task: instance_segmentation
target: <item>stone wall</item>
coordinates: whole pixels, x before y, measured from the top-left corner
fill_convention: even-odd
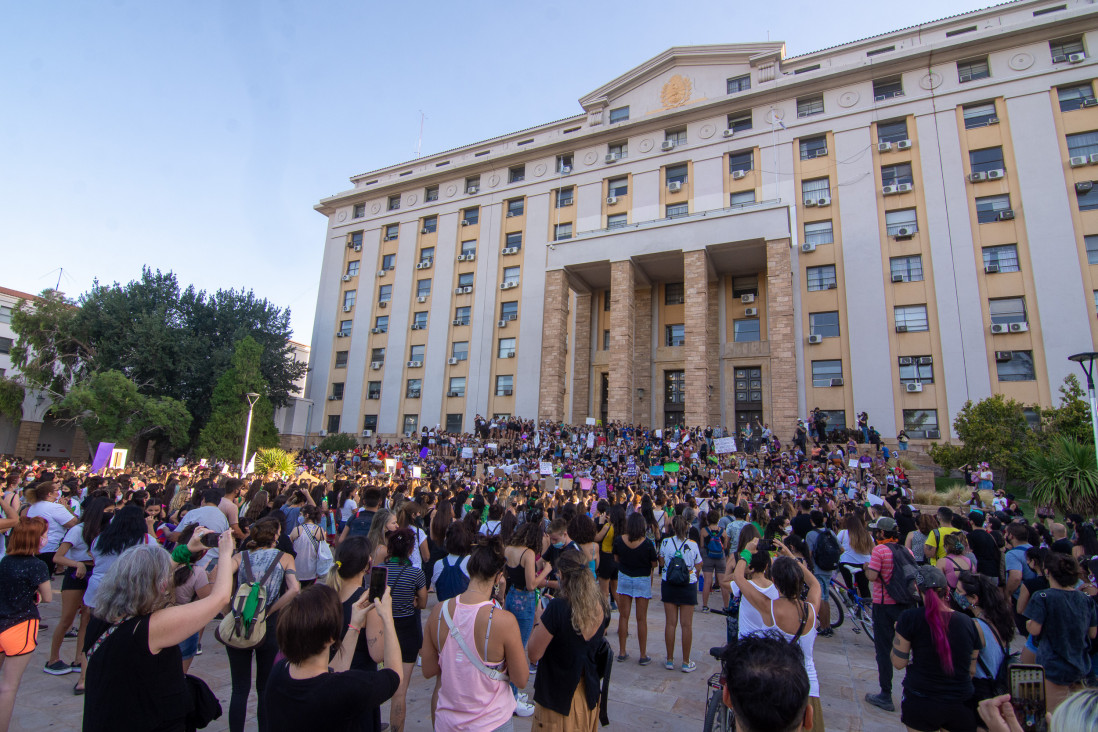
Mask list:
[[[539,419],[564,420],[565,371],[568,295],[569,290],[565,272],[561,270],[546,271],[543,317],[541,378],[539,388]]]
[[[636,301],[635,296],[635,274],[633,261],[611,262],[610,368],[609,373],[608,420],[632,423],[634,416],[635,393],[634,388],[634,328]]]
[[[780,436],[786,439],[794,433],[797,416],[798,391],[791,268],[790,243],[788,239],[766,241],[767,263],[767,319],[770,350],[771,404],[770,427]]]

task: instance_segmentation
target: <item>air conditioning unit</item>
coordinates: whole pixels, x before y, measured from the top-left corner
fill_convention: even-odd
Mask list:
[[[465,256],[465,261],[467,262],[471,262],[475,261],[475,251],[474,251],[467,253]]]
[[[1098,154],[1091,154],[1088,159],[1090,164],[1098,164]]]
[[[335,401],[339,399],[339,397],[335,395],[329,395],[328,398],[329,401]]]
[[[618,160],[619,156],[614,153],[609,153],[604,157],[605,163],[612,163]]]
[[[1024,322],[1009,323],[1009,331],[1012,333],[1026,332],[1029,330],[1028,323]]]
[[[459,287],[455,288],[455,294],[458,295],[464,294],[464,287]]]
[[[321,437],[325,437],[327,434],[326,430],[321,429],[318,433],[319,436]]]
[[[830,387],[840,387],[844,385],[844,380],[841,378],[831,378],[830,381]]]
[[[912,142],[908,139],[904,139],[906,140],[901,140],[896,143],[897,150],[909,150],[912,146]]]
[[[397,235],[388,235],[384,237],[383,241],[387,242],[390,241],[394,240],[398,238]]]
[[[1081,167],[1087,165],[1088,161],[1088,156],[1075,156],[1070,158],[1069,163],[1070,167]]]
[[[364,429],[362,432],[362,436],[367,438],[372,436],[373,435],[373,431],[368,429]]]
[[[466,261],[466,255],[460,254],[456,258],[458,262],[462,262]]]
[[[383,362],[378,362],[374,361],[376,362],[371,362],[371,369],[374,370],[379,370],[383,367]]]
[[[352,249],[356,252],[361,252],[362,248],[362,244],[355,244]]]
[[[669,151],[675,148],[676,144],[675,140],[666,140],[661,143],[661,151]]]
[[[378,270],[377,277],[381,278],[387,276],[388,270],[384,269],[379,271]]]
[[[342,280],[343,282],[347,282],[351,281],[352,277],[352,276],[348,274],[342,276]]]
[[[474,288],[470,285],[471,286],[465,286],[462,288],[463,294],[467,294],[472,293],[473,289]]]
[[[478,187],[474,185],[466,187],[466,192],[468,195],[472,195],[478,193]]]
[[[450,391],[448,392],[447,393],[447,397],[456,398],[454,397],[459,397],[461,396],[459,392],[455,391]]]
[[[510,218],[520,216],[522,215],[522,212],[518,211],[508,211],[506,215],[506,218]]]
[[[914,364],[914,361],[912,357],[898,357],[898,364],[901,366],[910,366]]]
[[[809,154],[809,159],[821,157],[828,155],[828,150],[825,146],[814,151]]]
[[[617,204],[618,202],[618,198],[614,196],[609,196],[606,200],[607,205],[612,206]]]
[[[735,129],[727,129],[722,132],[722,136],[727,139],[728,138],[732,138],[735,134]]]
[[[452,325],[455,326],[459,326],[463,324],[463,321],[460,319],[456,319],[452,320]]]
[[[421,234],[426,234],[433,233],[433,230],[432,230],[427,227],[423,227],[421,230]]]
[[[743,294],[740,299],[742,304],[749,304],[755,301],[755,294]]]
[[[908,332],[908,326],[906,325],[896,325],[894,330],[898,333],[904,333]]]
[[[989,176],[983,172],[973,172],[968,175],[969,182],[980,182],[986,180]]]
[[[466,219],[462,219],[461,222],[461,226],[467,226],[472,225],[470,221]]]
[[[996,216],[996,220],[1001,221],[1006,221],[1013,220],[1015,217],[1013,210],[1007,209],[1008,210],[999,211]]]
[[[339,338],[344,338],[349,336],[349,333],[342,331],[340,331],[336,333],[336,337]]]
[[[999,119],[996,117],[990,117],[986,120],[985,125],[989,126],[999,124]]]
[[[506,326],[509,321],[505,320],[499,320],[497,324],[497,328],[502,328],[506,327]]]
[[[1008,351],[996,351],[994,355],[997,362],[1004,362],[1011,361],[1013,357],[1012,352]]]
[[[511,350],[513,351],[509,351],[505,352],[504,358],[509,358],[507,359],[515,358],[515,351]]]
[[[913,190],[913,185],[909,183],[901,183],[896,186],[898,192],[901,193],[909,192]]]
[[[502,250],[502,255],[508,256],[511,255],[517,255],[520,251],[520,247],[507,247]]]
[[[737,170],[732,172],[732,180],[740,180],[745,178],[747,174],[747,171],[741,170]]]
[[[572,171],[571,166],[560,166],[559,173],[563,175],[569,175]]]
[[[907,393],[919,393],[923,391],[923,384],[915,382],[917,383],[909,383],[905,385]]]
[[[1082,105],[1084,108],[1098,106],[1098,99],[1091,97],[1092,98],[1087,98],[1082,101]]]
[[[674,193],[681,191],[683,184],[677,181],[673,181],[668,184],[668,188],[669,192]]]
[[[896,230],[895,238],[900,239],[912,238],[916,231],[913,227],[901,227]]]
[[[882,187],[882,194],[886,196],[896,194],[897,192],[897,186],[893,185],[887,185]]]
[[[817,206],[821,207],[825,207],[830,205],[831,201],[831,197],[822,197],[817,200]]]
[[[891,275],[891,281],[894,283],[901,283],[905,281],[905,277],[903,274],[895,273]]]
[[[987,180],[998,180],[1003,178],[1005,174],[1005,171],[1001,169],[996,169],[987,171]]]
[[[821,344],[823,339],[821,335],[820,335],[812,334],[814,335],[809,335],[807,340],[809,344]]]
[[[918,358],[918,365],[929,365],[933,364],[933,356],[922,356]]]
[[[926,439],[941,439],[941,434],[940,430],[935,429],[925,430]]]
[[[1067,55],[1068,62],[1073,64],[1082,62],[1086,59],[1086,55],[1083,53],[1075,53]]]
[[[1093,182],[1089,181],[1081,181],[1075,183],[1075,189],[1077,193],[1086,193],[1093,189]]]
[[[370,330],[371,334],[380,334],[384,332],[381,328],[377,327],[375,327]]]
[[[431,260],[423,260],[425,261],[417,262],[416,269],[420,270],[429,268],[433,265]]]
[[[745,317],[758,317],[758,307],[749,307],[745,309]]]
[[[999,266],[997,263],[988,263],[984,268],[985,274],[993,274],[1001,272]]]
[[[1058,54],[1052,56],[1052,63],[1061,63],[1066,62],[1068,58],[1066,54]]]
[[[417,323],[413,323],[411,326],[411,330],[421,330],[425,328],[425,325]]]
[[[417,297],[418,304],[419,303],[426,303],[428,299],[428,295],[421,295]]]
[[[387,308],[389,301],[385,300],[387,301],[379,301],[378,303],[378,307],[383,309]]]
[[[414,361],[407,361],[407,368],[421,368],[423,364],[421,361]]]
[[[803,243],[801,246],[801,253],[813,253],[816,249],[816,244],[812,243]]]
[[[345,305],[344,307],[343,305],[343,311],[344,313],[348,313],[352,311],[353,307],[353,306],[349,305]]]
[[[504,282],[500,284],[500,290],[512,289],[518,287],[519,283],[514,281],[510,281],[508,282]]]
[[[452,357],[447,360],[448,365],[456,365],[459,361],[456,357]]]
[[[878,152],[883,153],[888,152],[892,150],[892,142],[878,142]]]
[[[505,389],[503,390],[502,391],[502,395],[505,396],[512,396],[513,390],[509,389]]]
[[[348,239],[347,246],[348,248],[352,248],[353,249],[355,245],[353,241],[349,240]]]
[[[1009,328],[1007,324],[993,323],[990,327],[990,332],[993,334],[1003,334],[1009,332]]]
[[[806,198],[803,202],[805,207],[815,207],[817,203],[817,199]]]

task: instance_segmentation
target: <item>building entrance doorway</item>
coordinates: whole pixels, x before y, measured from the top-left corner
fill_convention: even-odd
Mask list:
[[[600,402],[599,410],[600,418],[603,425],[607,424],[608,418],[608,402],[609,380],[608,373],[600,373],[600,381],[599,398]]]

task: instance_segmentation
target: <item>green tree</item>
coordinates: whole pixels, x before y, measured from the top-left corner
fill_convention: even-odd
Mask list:
[[[162,439],[174,449],[187,445],[191,416],[182,403],[169,397],[150,397],[140,393],[136,385],[121,372],[112,370],[94,374],[73,386],[58,406],[60,411],[79,424],[93,444],[104,441],[135,446],[138,442],[147,440],[158,441]]]
[[[1022,467],[1022,454],[1033,438],[1021,403],[997,394],[977,402],[967,401],[954,420],[954,429],[963,444],[958,445],[950,443],[932,446],[929,452],[932,458],[938,465],[950,470],[969,464],[988,462],[994,469],[1002,471],[1004,480],[1008,475],[1017,474]]]
[[[337,433],[326,436],[319,444],[317,449],[326,452],[344,452],[355,449],[358,444],[356,438],[350,434],[346,433]]]
[[[91,352],[76,323],[79,310],[60,293],[46,289],[35,303],[19,299],[12,313],[11,327],[18,337],[10,352],[11,361],[19,373],[19,380],[26,384],[46,391],[56,400],[60,399],[71,385],[87,373],[87,357]]]
[[[1067,435],[1057,435],[1052,438],[1049,448],[1031,450],[1025,455],[1022,476],[1031,489],[1031,498],[1037,506],[1049,505],[1063,513],[1074,512],[1089,516],[1098,511],[1098,471],[1094,444],[1081,442]]]
[[[5,377],[0,376],[0,416],[7,417],[11,422],[18,424],[22,418],[22,406],[25,396],[25,389],[18,381]]]
[[[1070,438],[1081,444],[1092,444],[1094,440],[1089,404],[1079,380],[1073,374],[1067,376],[1059,390],[1061,397],[1059,407],[1041,410],[1041,419],[1042,431],[1049,435],[1062,435]]]
[[[265,395],[268,387],[261,370],[262,348],[256,340],[248,336],[237,343],[228,369],[221,375],[213,392],[210,418],[199,434],[197,449],[200,456],[227,459],[239,459],[242,453],[248,412],[247,392],[261,394],[253,411],[249,450],[279,446],[279,437],[274,424],[272,403]]]

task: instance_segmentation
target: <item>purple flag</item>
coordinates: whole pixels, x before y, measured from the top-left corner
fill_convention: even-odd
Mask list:
[[[92,466],[92,472],[97,473],[103,469],[109,464],[115,444],[116,443],[109,443],[101,442],[97,447]]]
[[[420,452],[419,455],[420,459],[424,459],[428,456],[429,452],[429,448],[427,447],[423,447]]]

